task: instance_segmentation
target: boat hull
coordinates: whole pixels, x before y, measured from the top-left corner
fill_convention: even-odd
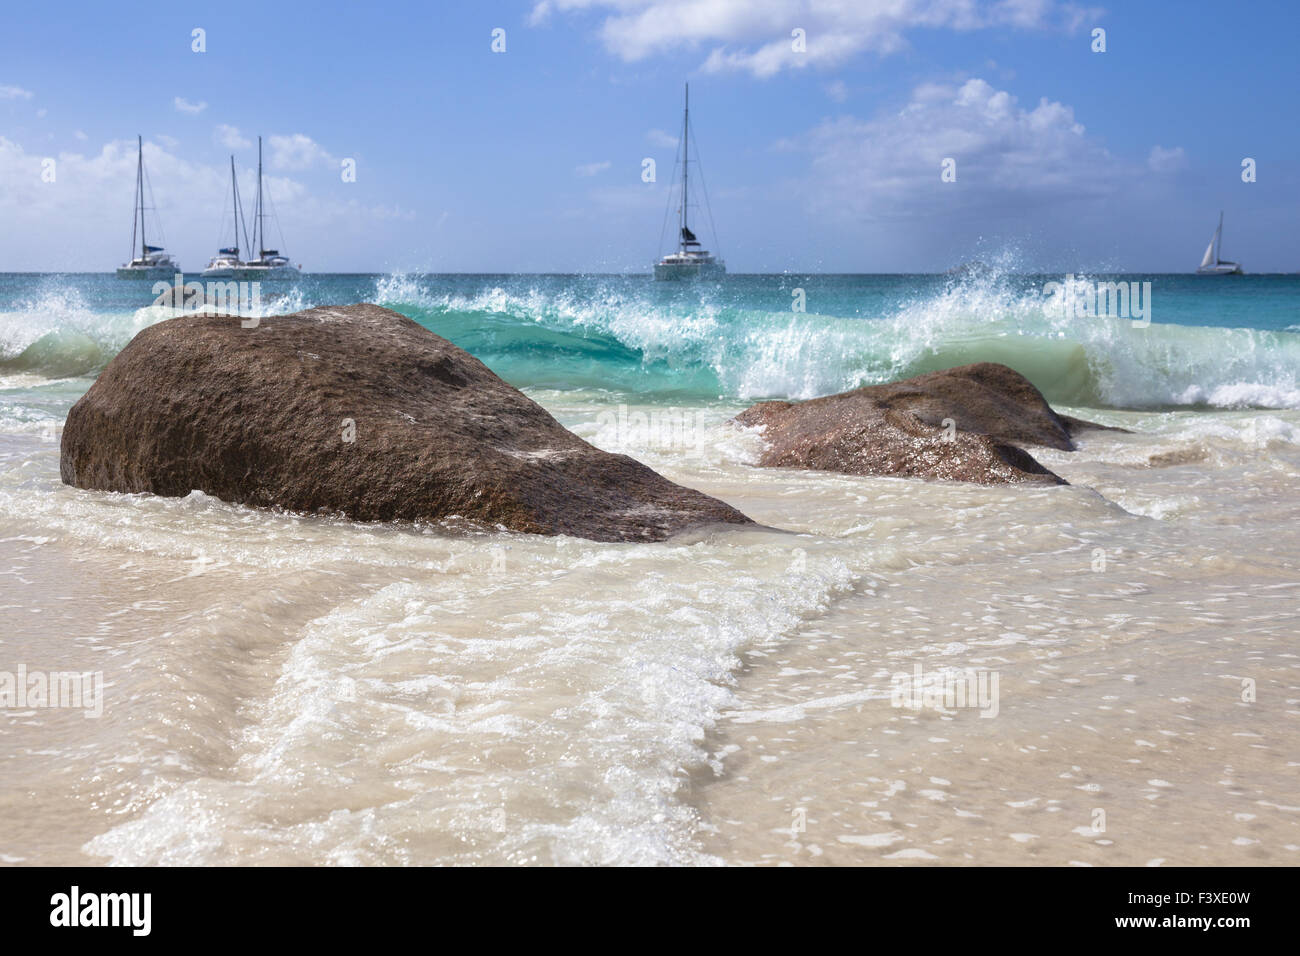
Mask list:
[[[150,266],[148,267],[119,267],[116,271],[116,278],[123,279],[154,280],[164,279],[171,280],[180,269],[170,266]]]
[[[1201,267],[1197,269],[1195,274],[1199,276],[1229,276],[1244,275],[1243,270],[1239,264],[1231,263],[1226,263],[1210,267]]]
[[[725,267],[722,263],[711,262],[662,263],[655,263],[654,270],[654,279],[661,281],[685,281],[701,279],[719,279],[726,275]]]
[[[275,268],[263,268],[242,267],[238,268],[218,270],[210,274],[206,272],[202,275],[206,278],[216,278],[241,281],[292,281],[301,277],[301,271],[293,267]]]

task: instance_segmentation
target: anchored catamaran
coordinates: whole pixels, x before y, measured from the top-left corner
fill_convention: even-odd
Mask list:
[[[201,274],[203,278],[214,279],[234,279],[246,265],[240,258],[240,235],[242,229],[247,248],[247,235],[239,193],[235,169],[234,157],[232,154],[231,161],[233,236],[234,241],[231,246],[220,248],[215,256],[211,258],[207,266]]]
[[[1225,261],[1220,258],[1223,215],[1221,210],[1220,220],[1209,245],[1195,274],[1212,276],[1227,275],[1244,275],[1241,265],[1235,262]]]
[[[145,233],[145,195],[147,181],[143,165],[142,137],[138,136],[137,177],[131,246],[133,258],[116,270],[116,277],[130,279],[169,279],[182,271],[177,261],[160,246],[148,245]],[[137,234],[139,239],[139,255],[135,256]]]
[[[254,219],[253,244],[250,249],[258,251],[257,258],[244,263],[237,269],[233,278],[244,280],[274,280],[293,279],[300,276],[302,268],[293,266],[288,258],[277,250],[266,248],[265,228],[266,210],[262,171],[262,138],[258,137],[258,185]]]
[[[689,193],[688,189],[689,173],[689,83],[686,87],[682,140],[682,175],[680,196],[677,251],[664,256],[654,266],[654,276],[656,280],[669,280],[703,278],[719,278],[725,275],[725,263],[704,249],[689,225]]]

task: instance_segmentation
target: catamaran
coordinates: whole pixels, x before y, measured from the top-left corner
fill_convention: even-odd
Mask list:
[[[654,266],[654,279],[659,280],[671,280],[705,278],[721,278],[725,273],[725,263],[703,248],[688,223],[690,205],[688,188],[689,172],[689,83],[686,87],[684,117],[682,129],[682,174],[680,196],[677,250],[661,258]]]
[[[231,246],[219,248],[217,254],[211,258],[201,275],[204,279],[234,279],[246,265],[240,258],[240,234],[242,229],[244,233],[245,245],[247,247],[247,236],[235,170],[234,156],[231,155],[232,206],[234,242]]]
[[[1220,220],[1201,262],[1196,271],[1197,275],[1219,276],[1224,275],[1244,275],[1241,265],[1235,262],[1225,261],[1220,258],[1223,215],[1221,210]]]
[[[131,247],[134,258],[116,269],[117,278],[134,279],[170,279],[182,270],[177,261],[160,246],[148,245],[145,233],[145,196],[147,181],[143,165],[142,137],[138,136],[137,176]],[[139,255],[135,256],[137,235],[139,240]]]
[[[241,280],[281,280],[299,278],[302,268],[293,266],[288,258],[277,250],[266,248],[265,221],[267,216],[262,171],[262,138],[258,137],[258,185],[254,219],[253,244],[250,248],[257,251],[257,258],[243,263],[232,277]]]

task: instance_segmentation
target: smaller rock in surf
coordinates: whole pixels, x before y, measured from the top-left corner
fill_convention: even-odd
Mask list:
[[[826,470],[866,476],[895,476],[995,484],[1020,483],[1066,484],[1019,446],[1038,445],[1061,450],[1074,450],[1073,436],[1080,430],[1104,427],[1055,413],[1031,382],[1009,367],[995,363],[977,363],[802,402],[773,401],[756,404],[735,417],[738,424],[763,427],[766,448],[759,461],[760,466]]]

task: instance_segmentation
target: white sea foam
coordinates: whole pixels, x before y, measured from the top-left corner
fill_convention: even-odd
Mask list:
[[[1127,318],[1066,315],[1050,307],[1041,292],[1020,289],[1005,273],[992,272],[955,280],[936,293],[917,297],[886,314],[853,318],[732,306],[724,296],[685,301],[648,299],[644,291],[611,284],[591,295],[499,285],[470,294],[441,291],[430,278],[388,276],[377,283],[376,300],[401,308],[404,304],[446,315],[498,315],[565,334],[605,336],[640,355],[643,362],[710,369],[725,394],[742,400],[769,397],[808,398],[974,361],[1001,361],[1024,373],[1056,403],[1124,407],[1203,404],[1218,407],[1300,407],[1300,340],[1284,333],[1245,329],[1207,328],[1160,323],[1138,328]]]
[[[307,623],[295,639],[270,693],[249,712],[250,721],[234,743],[239,763],[230,774],[213,774],[181,784],[137,817],[92,839],[85,850],[123,864],[228,862],[241,854],[274,856],[276,848],[248,843],[266,813],[278,815],[286,843],[323,843],[334,863],[434,862],[447,848],[403,846],[402,832],[445,827],[470,835],[461,850],[463,860],[562,863],[708,863],[693,842],[696,814],[674,798],[683,770],[706,765],[703,738],[729,704],[737,651],[779,638],[852,584],[853,572],[839,557],[822,554],[791,574],[783,543],[757,532],[745,543],[731,536],[690,545],[633,550],[584,542],[517,539],[509,562],[522,561],[529,572],[389,584]],[[300,814],[287,808],[306,779],[315,795]],[[317,803],[351,807],[320,819],[308,808]],[[690,565],[694,574],[676,573],[674,565]],[[448,776],[454,765],[474,772]]]

